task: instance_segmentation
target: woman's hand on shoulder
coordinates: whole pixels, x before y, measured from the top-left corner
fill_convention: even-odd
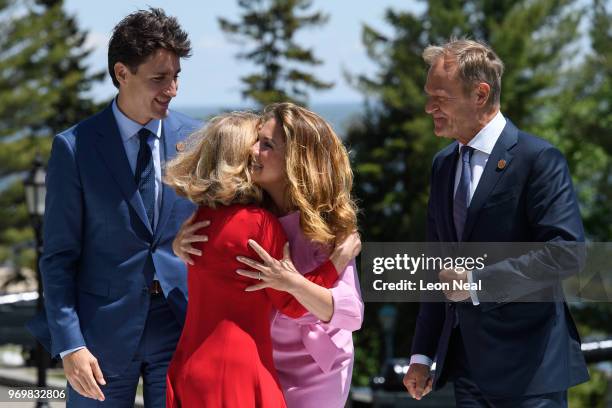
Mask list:
[[[347,267],[351,260],[357,257],[361,251],[361,240],[358,232],[354,231],[335,246],[334,250],[330,256],[330,260],[334,265],[339,274]]]
[[[192,266],[194,263],[190,255],[201,256],[202,252],[192,246],[193,243],[198,242],[208,242],[208,235],[195,234],[201,229],[210,225],[210,221],[206,220],[193,223],[196,213],[193,213],[181,226],[181,227],[172,243],[172,247],[174,254],[184,262]]]

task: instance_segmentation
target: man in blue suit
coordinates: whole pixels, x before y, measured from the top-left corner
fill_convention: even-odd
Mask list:
[[[172,253],[171,244],[177,230],[195,208],[162,183],[163,165],[181,149],[182,140],[198,126],[198,122],[168,109],[170,101],[177,95],[180,59],[190,55],[190,41],[175,18],[167,16],[160,8],[136,12],[126,17],[114,28],[108,51],[108,68],[119,94],[106,109],[54,137],[48,168],[44,240],[45,246],[40,263],[45,295],[46,318],[33,321],[29,328],[47,347],[53,356],[61,356],[69,385],[67,406],[72,407],[108,406],[113,407],[133,406],[139,377],[143,377],[145,406],[164,408],[166,371],[181,332],[186,308],[187,291],[185,265]]]
[[[456,140],[436,155],[433,162],[428,214],[428,242],[579,242],[585,239],[578,206],[565,159],[559,151],[547,142],[521,131],[500,113],[500,98],[503,63],[491,48],[481,43],[467,40],[453,40],[442,46],[430,46],[422,54],[429,67],[425,91],[429,95],[425,111],[433,116],[435,135]],[[405,386],[414,398],[419,399],[433,388],[441,388],[447,380],[454,382],[457,407],[567,407],[567,388],[588,380],[589,376],[580,348],[580,338],[564,300],[533,303],[516,301],[533,289],[528,278],[529,272],[554,262],[546,257],[526,256],[513,263],[514,268],[486,268],[461,274],[453,270],[443,270],[438,274],[441,282],[482,282],[483,288],[494,288],[498,295],[478,300],[479,294],[464,290],[445,291],[447,302],[422,302],[417,320],[410,367],[404,379]],[[558,280],[552,279],[539,287],[558,289]],[[435,377],[430,379],[430,367],[436,361]]]

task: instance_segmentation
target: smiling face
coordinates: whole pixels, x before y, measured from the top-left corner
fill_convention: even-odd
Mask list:
[[[429,68],[425,89],[428,99],[424,110],[433,117],[434,125],[434,132],[437,136],[469,141],[479,130],[478,116],[478,109],[480,105],[475,93],[466,94],[462,83],[458,75],[456,62],[448,57],[441,57]]]
[[[118,103],[120,109],[131,119],[143,125],[153,119],[161,119],[167,117],[170,101],[177,95],[178,87],[178,75],[180,71],[180,60],[177,55],[170,51],[160,48],[155,51],[145,62],[139,65],[134,73],[124,64],[119,62],[115,64],[115,74],[120,85]]]
[[[282,128],[277,123],[276,119],[272,118],[263,123],[258,132],[258,140],[253,146],[251,150],[252,158],[251,167],[252,181],[266,191],[280,208],[282,204],[282,199],[287,185],[286,162],[286,146]]]

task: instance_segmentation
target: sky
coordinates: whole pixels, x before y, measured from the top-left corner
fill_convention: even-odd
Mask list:
[[[105,0],[99,1],[65,0],[65,8],[69,14],[76,16],[80,28],[89,31],[89,36],[86,44],[94,50],[86,64],[93,70],[106,70],[108,41],[113,27],[126,15],[139,9],[145,9],[149,6],[164,8],[167,14],[175,16],[190,36],[193,50],[191,58],[183,60],[179,93],[173,105],[184,107],[217,106],[242,106],[247,103],[242,99],[240,77],[255,71],[255,67],[244,61],[235,59],[235,54],[241,51],[241,46],[229,40],[219,28],[216,17],[223,17],[233,21],[238,20],[240,11],[236,0],[181,0],[167,1]],[[310,104],[339,103],[354,103],[362,100],[360,93],[348,85],[342,72],[346,70],[354,74],[375,73],[377,65],[369,59],[361,42],[362,25],[366,23],[385,33],[390,33],[389,27],[384,21],[385,10],[389,8],[417,12],[423,9],[423,4],[415,0],[315,0],[310,10],[320,10],[330,15],[326,25],[312,29],[306,28],[298,32],[296,39],[302,46],[313,47],[315,55],[325,63],[315,68],[308,68],[322,80],[335,82],[335,86],[330,90],[310,93]],[[116,93],[108,75],[103,84],[96,85],[92,92],[95,100],[107,100]]]

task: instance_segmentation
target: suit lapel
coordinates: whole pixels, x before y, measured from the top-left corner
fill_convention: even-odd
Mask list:
[[[153,235],[152,230],[147,217],[145,208],[134,179],[118,128],[116,121],[113,114],[111,104],[100,115],[96,129],[98,133],[98,138],[96,141],[96,146],[114,179],[118,185],[127,202],[131,205],[134,210],[151,235]]]
[[[513,157],[509,150],[517,143],[517,135],[518,129],[508,119],[504,128],[490,155],[478,185],[468,208],[468,212],[463,234],[462,241],[467,240],[475,224],[479,212],[497,183],[507,169]],[[505,166],[499,168],[498,164],[501,160],[505,160]]]
[[[438,193],[438,202],[440,203],[442,215],[441,225],[446,226],[447,230],[445,236],[441,237],[441,241],[451,242],[456,240],[456,235],[453,218],[453,198],[455,174],[458,156],[457,152],[458,150],[456,141],[449,146],[442,161],[439,173],[441,190]]]
[[[162,180],[165,173],[165,164],[174,158],[176,154],[176,145],[181,139],[180,133],[181,125],[175,118],[172,112],[162,123],[162,138],[161,142],[162,150],[160,153],[160,159],[162,170]],[[161,205],[159,213],[159,220],[156,227],[154,236],[155,236],[154,242],[158,241],[172,211],[174,205],[178,197],[176,195],[173,189],[162,182],[162,194]]]

